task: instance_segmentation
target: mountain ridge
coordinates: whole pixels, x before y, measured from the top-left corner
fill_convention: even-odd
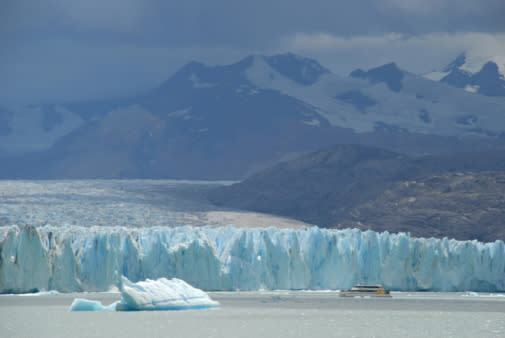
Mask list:
[[[474,56],[469,59],[467,53],[462,53],[440,72],[434,72],[426,75],[426,77],[458,88],[462,88],[469,92],[482,94],[488,96],[505,96],[505,61],[501,60],[502,62],[498,61],[496,57],[490,57]]]
[[[372,144],[402,153],[423,154],[459,151],[485,151],[505,148],[505,133],[504,98],[477,95],[403,71],[393,63],[370,69],[346,78],[337,76],[314,60],[289,53],[273,56],[248,56],[231,65],[209,66],[195,61],[187,64],[152,91],[120,100],[34,107],[20,120],[22,114],[1,113],[0,117],[4,120],[4,131],[0,136],[4,161],[10,163],[0,168],[0,178],[150,178],[233,179],[241,179],[260,169],[276,163],[283,158],[340,143]],[[26,142],[27,148],[16,153],[23,135],[32,142]]]
[[[505,198],[505,155],[501,152],[493,154],[481,154],[480,158],[474,154],[457,154],[453,160],[440,156],[429,156],[412,158],[382,149],[357,145],[337,145],[285,162],[261,172],[239,183],[211,191],[208,196],[211,201],[218,205],[294,218],[323,227],[340,228],[355,227],[366,230],[397,232],[409,232],[415,236],[426,237],[447,237],[465,240],[477,239],[483,241],[505,240],[504,214]],[[480,159],[489,159],[486,164]]]

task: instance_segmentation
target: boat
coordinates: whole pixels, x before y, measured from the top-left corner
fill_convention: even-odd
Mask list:
[[[348,290],[341,291],[339,294],[342,297],[392,297],[389,290],[385,290],[381,285],[356,285]]]

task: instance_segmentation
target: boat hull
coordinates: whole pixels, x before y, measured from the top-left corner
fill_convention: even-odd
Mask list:
[[[351,289],[339,292],[341,297],[391,297],[390,292],[386,290],[380,285],[356,285]]]
[[[367,294],[359,292],[352,292],[342,291],[344,292],[340,292],[339,296],[342,297],[375,297],[386,298],[390,298],[393,297],[389,294],[381,294],[373,293]]]

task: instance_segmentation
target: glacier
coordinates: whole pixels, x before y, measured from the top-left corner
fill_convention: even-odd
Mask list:
[[[179,278],[200,289],[211,291],[297,289],[346,289],[357,283],[379,283],[388,289],[402,291],[464,291],[505,292],[505,246],[503,241],[487,242],[413,238],[408,234],[379,233],[354,229],[336,230],[307,227],[296,229],[215,227],[117,227],[41,226],[0,226],[0,293],[23,293],[44,290],[56,290],[61,292],[106,291],[119,284],[122,275],[134,282],[148,279]]]
[[[169,280],[165,278],[161,278],[157,280],[148,280],[133,283],[123,276],[121,276],[119,287],[122,299],[105,307],[102,302],[78,298],[73,301],[70,311],[148,311],[171,310],[200,309],[206,309],[216,307],[220,304],[212,299],[206,293],[199,289],[193,287],[184,281],[176,278]]]

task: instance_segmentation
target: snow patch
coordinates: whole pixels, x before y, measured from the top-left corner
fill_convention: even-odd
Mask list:
[[[172,118],[180,118],[182,117],[186,119],[188,116],[189,118],[189,112],[190,112],[192,108],[191,106],[189,107],[184,109],[171,112],[167,114],[167,117]]]
[[[9,127],[13,130],[7,135],[0,135],[0,143],[2,146],[2,150],[12,154],[20,154],[35,151],[40,151],[48,149],[61,137],[82,126],[84,122],[79,115],[69,110],[62,106],[57,105],[52,107],[55,114],[58,114],[61,121],[50,128],[44,128],[44,106],[17,106],[7,107],[9,111],[12,111],[12,117],[8,119]]]
[[[477,93],[480,87],[478,85],[470,86],[472,85],[468,85],[463,89],[466,91],[472,93]]]
[[[466,71],[473,74],[478,73],[486,63],[490,61],[495,63],[498,67],[500,74],[505,75],[505,56],[495,55],[487,55],[481,54],[477,51],[471,51],[466,54],[466,61],[463,65],[458,68],[461,70]]]
[[[248,85],[240,85],[239,88],[236,89],[235,92],[236,95],[249,95],[251,96],[259,94],[259,90],[256,88],[252,87]]]
[[[480,119],[475,127],[487,131],[498,133],[502,132],[505,121],[501,107],[505,101],[499,97],[490,98],[479,95],[473,95],[458,88],[454,88],[441,83],[434,83],[430,80],[423,77],[407,73],[402,80],[403,89],[399,92],[393,92],[383,83],[371,84],[365,80],[353,78],[343,78],[331,73],[322,74],[316,82],[310,85],[302,85],[282,75],[274,69],[261,57],[254,57],[252,64],[245,72],[246,77],[255,87],[275,90],[304,102],[315,108],[331,125],[346,128],[350,128],[357,132],[373,132],[378,122],[388,125],[393,125],[410,132],[429,134],[458,136],[473,135],[475,129],[462,128],[460,124],[456,123],[458,116],[472,114],[476,111],[481,111],[485,115]],[[351,91],[358,91],[376,103],[366,108],[366,115],[352,104],[344,102],[335,98],[336,94]],[[429,111],[429,124],[427,118],[417,118],[422,110]]]
[[[218,84],[210,83],[206,83],[201,81],[198,76],[194,73],[192,73],[190,77],[190,79],[192,83],[194,88],[211,88],[216,86]]]
[[[320,125],[320,121],[316,119],[314,119],[310,121],[303,121],[303,123],[304,123],[311,126],[315,126],[319,127]]]
[[[436,71],[423,75],[424,77],[433,81],[439,81],[450,73],[451,72],[445,72]]]

